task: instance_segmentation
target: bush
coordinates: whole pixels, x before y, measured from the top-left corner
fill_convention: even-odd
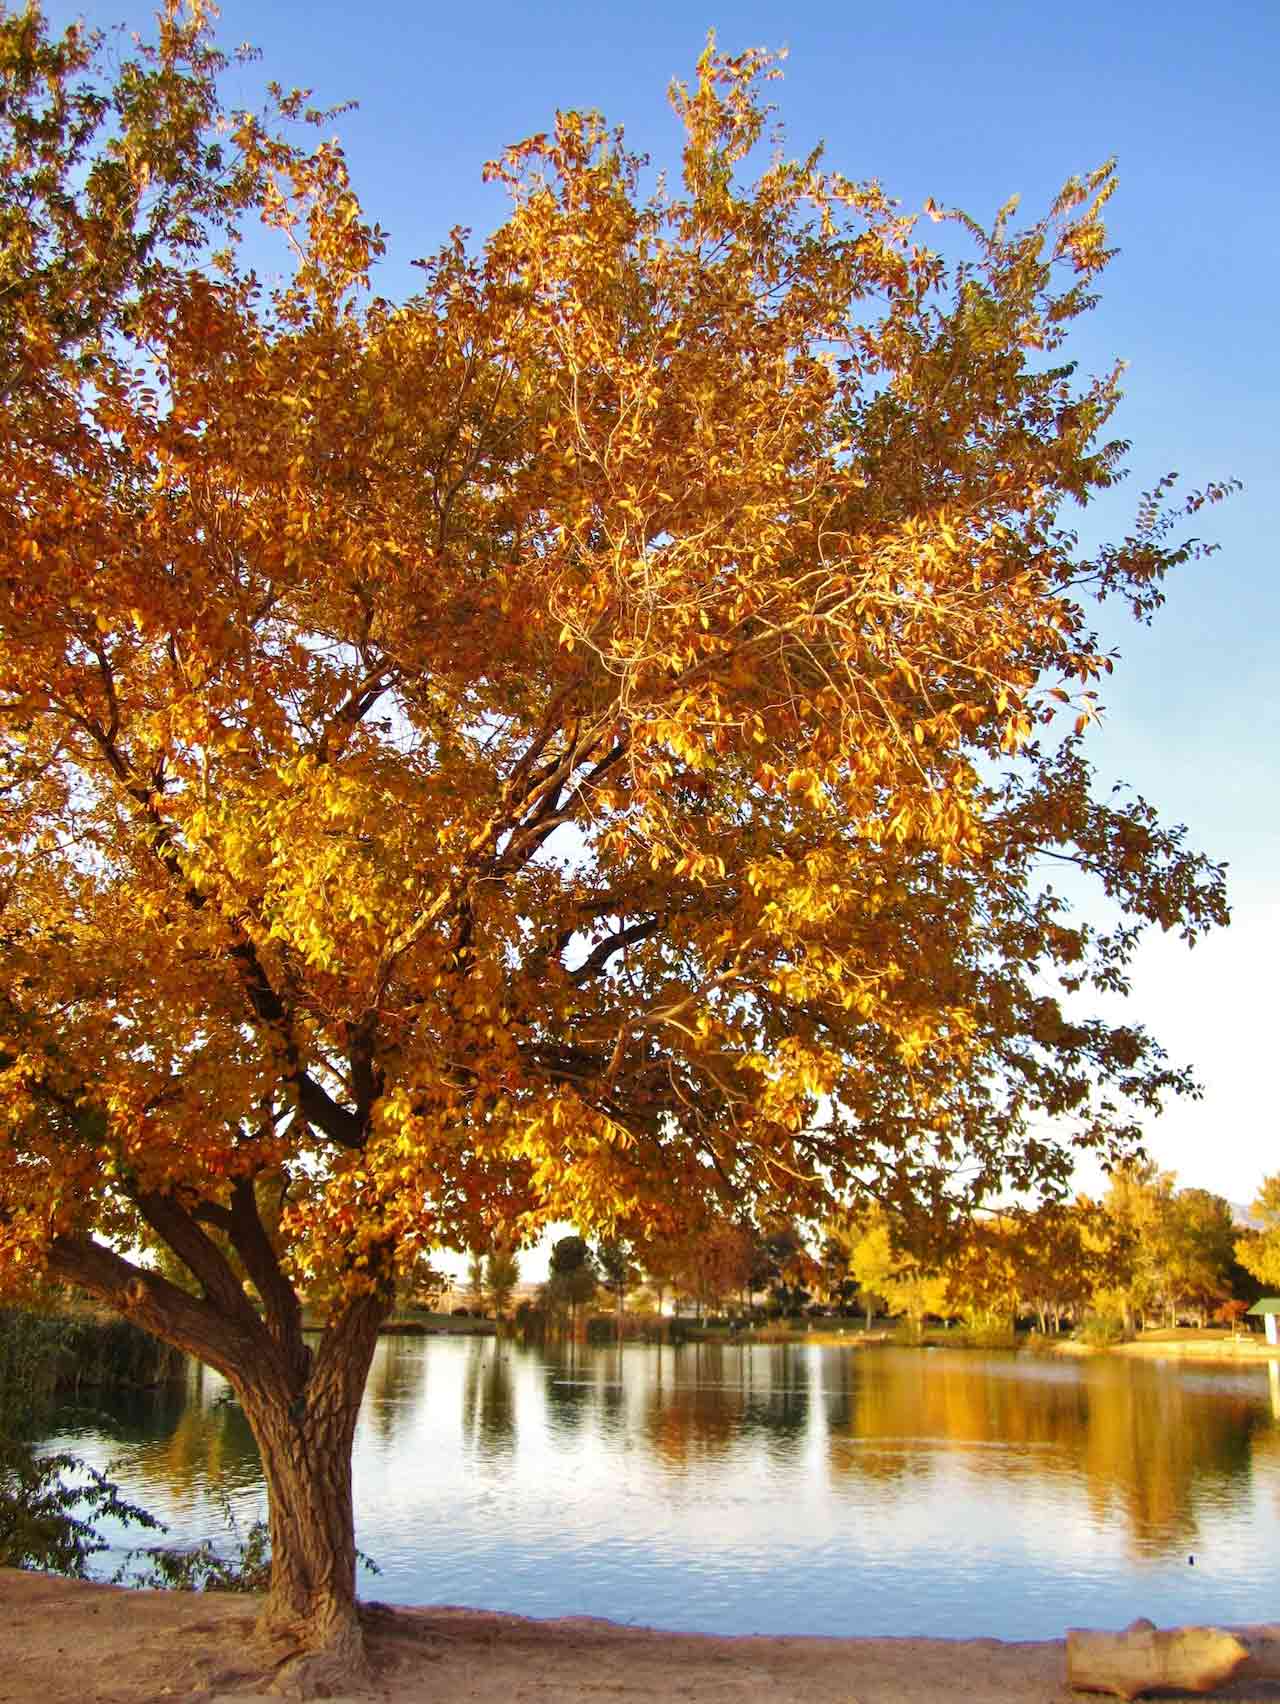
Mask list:
[[[14,1308],[0,1309],[0,1426],[16,1398],[44,1405],[59,1390],[76,1391],[83,1387],[148,1387],[182,1375],[187,1357],[126,1320],[83,1308],[53,1306],[43,1311]]]
[[[109,1547],[98,1535],[92,1521],[106,1518],[163,1532],[163,1525],[146,1511],[124,1500],[111,1479],[67,1453],[39,1455],[26,1440],[0,1437],[0,1566],[86,1578],[89,1558]],[[80,1484],[67,1484],[64,1476],[87,1476]]]
[[[1077,1328],[1074,1334],[1076,1339],[1092,1347],[1105,1348],[1124,1342],[1129,1338],[1122,1318],[1116,1315],[1095,1313],[1087,1315]]]
[[[117,1332],[91,1314],[0,1308],[0,1565],[85,1578],[89,1558],[107,1548],[92,1522],[105,1517],[162,1532],[162,1525],[144,1510],[125,1501],[111,1479],[67,1453],[40,1454],[30,1440],[47,1420],[56,1389],[88,1383],[151,1382],[123,1377],[169,1363],[163,1346],[122,1321]]]
[[[228,1504],[224,1510],[235,1541],[232,1555],[223,1557],[208,1540],[190,1549],[155,1547],[133,1554],[115,1575],[112,1583],[147,1589],[193,1591],[266,1592],[270,1583],[271,1562],[269,1528],[265,1521],[255,1521],[242,1540]],[[139,1558],[145,1558],[145,1567],[139,1566]]]
[[[987,1323],[950,1332],[949,1346],[974,1349],[1011,1349],[1017,1346],[1017,1336],[1015,1330],[1007,1324]]]

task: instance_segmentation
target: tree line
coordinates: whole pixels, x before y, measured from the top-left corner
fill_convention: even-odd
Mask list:
[[[575,1232],[552,1247],[547,1281],[515,1310],[518,1318],[574,1326],[589,1312],[609,1307],[633,1315],[667,1311],[743,1322],[809,1315],[862,1315],[868,1329],[877,1316],[899,1317],[918,1329],[928,1317],[961,1321],[974,1330],[1010,1329],[1022,1322],[1047,1333],[1086,1326],[1106,1337],[1157,1326],[1235,1324],[1266,1288],[1280,1288],[1280,1173],[1264,1179],[1245,1225],[1228,1199],[1200,1187],[1178,1188],[1176,1174],[1147,1161],[1116,1168],[1103,1195],[972,1216],[951,1227],[941,1246],[926,1258],[912,1251],[905,1222],[877,1204],[802,1229],[790,1220],[765,1227],[726,1218],[693,1231],[642,1240],[604,1239],[593,1245]],[[468,1275],[468,1298],[500,1318],[509,1313],[520,1267],[513,1248],[501,1244],[472,1254]]]

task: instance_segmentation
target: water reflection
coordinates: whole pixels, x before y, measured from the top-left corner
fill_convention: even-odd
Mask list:
[[[462,1411],[462,1434],[482,1453],[491,1455],[512,1450],[516,1439],[516,1409],[512,1376],[511,1349],[505,1345],[495,1345],[485,1339],[475,1338],[469,1342],[463,1390]]]
[[[1280,1559],[1280,1366],[1208,1371],[1104,1357],[1078,1362],[955,1353],[721,1345],[528,1348],[495,1340],[387,1338],[377,1350],[355,1448],[359,1542],[382,1566],[375,1593],[387,1600],[471,1602],[536,1614],[590,1613],[677,1627],[754,1631],[1058,1633],[1070,1621],[1114,1622],[1143,1611],[1161,1620],[1264,1618],[1274,1612],[1264,1584]],[[109,1425],[88,1420],[63,1440],[98,1464],[114,1458],[127,1490],[169,1520],[179,1538],[206,1536],[224,1490],[250,1515],[262,1504],[256,1453],[242,1415],[214,1374],[194,1374],[186,1391],[116,1403]]]

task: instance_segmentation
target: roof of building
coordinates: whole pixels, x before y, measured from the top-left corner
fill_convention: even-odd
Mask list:
[[[1280,1297],[1263,1297],[1251,1307],[1247,1311],[1249,1315],[1261,1316],[1270,1315],[1280,1315]]]

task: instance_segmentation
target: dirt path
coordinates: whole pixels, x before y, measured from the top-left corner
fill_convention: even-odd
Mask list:
[[[759,1638],[666,1634],[584,1619],[542,1621],[462,1609],[373,1610],[369,1614],[370,1642],[382,1704],[457,1704],[492,1700],[507,1704],[872,1704],[1084,1704],[1065,1688],[1062,1641],[1014,1644],[990,1640]],[[255,1600],[242,1597],[129,1591],[0,1569],[0,1704],[246,1704],[267,1694],[273,1676],[256,1662],[251,1640]],[[1237,1685],[1217,1696],[1259,1704],[1280,1699],[1280,1684]]]

